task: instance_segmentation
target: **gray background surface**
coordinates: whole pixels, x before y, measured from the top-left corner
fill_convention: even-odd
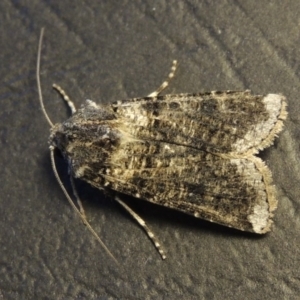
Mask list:
[[[185,1],[5,1],[0,2],[1,45],[0,92],[1,181],[0,238],[0,299],[252,299],[297,299],[300,294],[300,218],[300,163],[299,159],[300,113],[300,2],[296,1]],[[47,142],[49,127],[40,110],[36,86],[35,69],[39,31],[44,25],[45,33],[42,55],[41,78],[46,108],[52,120],[57,123],[67,118],[69,112],[51,86],[55,82],[63,86],[78,106],[88,98],[100,103],[108,103],[115,100],[147,95],[159,85],[168,73],[173,59],[179,60],[178,73],[166,93],[197,92],[232,89],[237,90],[250,89],[256,94],[281,93],[287,96],[289,116],[284,130],[273,146],[260,154],[271,169],[278,192],[279,201],[274,230],[263,237],[235,231],[175,212],[130,199],[132,206],[148,223],[157,235],[167,252],[168,259],[163,262],[143,232],[119,206],[86,184],[78,183],[78,187],[91,223],[120,263],[119,267],[111,260],[74,214],[58,185],[51,170]],[[68,188],[67,166],[59,155],[57,161],[60,175]]]

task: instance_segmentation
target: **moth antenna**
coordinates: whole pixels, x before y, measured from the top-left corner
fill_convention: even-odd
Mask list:
[[[140,225],[145,231],[159,253],[161,257],[163,260],[166,259],[166,256],[164,252],[161,248],[161,246],[154,234],[151,230],[146,224],[144,220],[137,214],[126,204],[117,196],[115,196],[115,200],[134,218]]]
[[[40,69],[41,53],[42,43],[44,31],[44,28],[42,28],[40,34],[39,42],[38,47],[37,61],[36,72],[37,85],[39,97],[40,105],[43,113],[47,121],[51,127],[55,127],[54,126],[47,113],[45,109],[43,99],[41,86],[40,77]]]
[[[94,230],[85,217],[76,206],[69,195],[62,182],[57,171],[55,163],[54,152],[54,147],[50,145],[50,151],[51,163],[53,171],[58,183],[60,186],[68,201],[72,207],[87,227],[104,249],[110,257],[114,260],[117,265],[119,265],[118,261],[116,259]]]
[[[171,66],[171,71],[168,76],[168,77],[154,92],[150,93],[147,97],[155,97],[159,95],[169,84],[169,83],[174,76],[177,68],[177,60],[173,60],[172,67]]]
[[[74,179],[71,175],[70,177],[70,180],[74,196],[75,196],[77,203],[79,207],[80,212],[85,219],[86,219],[86,215],[83,207],[82,202],[79,197],[75,184]]]
[[[72,188],[80,210],[76,206],[69,195],[64,186],[60,178],[55,165],[54,151],[54,147],[50,145],[50,151],[51,163],[54,174],[58,183],[70,204],[75,211],[80,217],[83,222],[101,245],[110,257],[114,260],[117,265],[119,265],[119,263],[100,238],[89,223],[86,218],[82,204],[77,192],[74,182],[73,178],[71,178],[71,182]],[[36,72],[37,85],[39,97],[40,105],[43,113],[47,121],[51,127],[55,127],[54,126],[47,113],[45,109],[44,104],[42,93],[40,78],[40,70],[41,52],[43,36],[44,32],[44,28],[42,28],[40,34],[39,42],[38,47],[37,61]],[[72,114],[77,111],[73,103],[63,90],[59,86],[55,85],[54,88],[59,91],[63,98],[67,102],[72,112]]]

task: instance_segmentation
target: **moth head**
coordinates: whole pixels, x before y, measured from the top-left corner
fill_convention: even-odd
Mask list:
[[[65,133],[65,129],[64,128],[63,123],[57,123],[59,124],[55,124],[50,130],[50,134],[48,142],[50,146],[52,146],[59,149],[63,152],[63,148],[64,150],[67,143],[67,137]]]
[[[67,120],[62,123],[55,124],[51,129],[49,140],[49,144],[54,147],[59,149],[66,157],[75,156],[79,153],[89,152],[90,149],[97,147],[98,154],[101,149],[104,151],[109,151],[118,144],[120,134],[117,129],[116,122],[116,118],[113,112],[109,106],[98,105],[94,102],[90,100],[86,100],[85,104]]]

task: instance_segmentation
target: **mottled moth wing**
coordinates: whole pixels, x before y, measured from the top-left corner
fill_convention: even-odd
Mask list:
[[[201,94],[188,94],[170,95],[121,101],[109,106],[100,106],[88,100],[84,106],[68,120],[54,127],[49,142],[59,148],[69,160],[71,170],[73,175],[86,181],[98,188],[113,190],[194,215],[201,218],[238,229],[260,233],[264,233],[268,231],[272,222],[272,211],[276,209],[277,202],[270,172],[262,160],[252,154],[270,145],[278,132],[282,129],[282,121],[286,118],[285,101],[284,96],[271,94],[264,96],[251,95],[249,91],[241,92],[226,91]]]
[[[209,92],[207,93],[168,95],[153,98],[143,98],[121,101],[113,105],[117,117],[121,119],[130,134],[141,139],[150,139],[183,145],[214,153],[244,153],[250,149],[254,153],[270,145],[278,132],[282,130],[282,119],[286,118],[285,99],[282,95],[270,94],[266,96],[252,95],[249,90],[243,91]]]

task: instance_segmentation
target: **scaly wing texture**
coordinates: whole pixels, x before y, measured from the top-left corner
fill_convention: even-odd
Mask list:
[[[268,231],[272,222],[272,213],[276,208],[277,202],[270,172],[262,160],[253,154],[270,145],[282,127],[286,114],[285,98],[280,95],[255,96],[247,92],[231,92],[227,91],[190,95],[184,94],[120,101],[112,105],[111,111],[90,101],[74,116],[62,124],[59,130],[55,129],[55,136],[63,136],[58,143],[70,162],[71,169],[75,177],[80,178],[101,189],[106,188],[191,214],[204,219],[242,230],[263,233]]]
[[[198,149],[215,153],[244,153],[250,150],[254,153],[270,145],[282,127],[282,120],[286,118],[285,99],[282,95],[270,94],[266,96],[253,95],[248,91],[239,92],[233,91],[213,92],[202,94],[185,94],[161,96],[154,98],[144,98],[118,102],[113,105],[116,114],[122,121],[126,130],[135,137],[148,140],[150,139],[194,147]]]
[[[83,163],[89,166],[85,171],[85,180],[98,188],[106,187],[110,189],[168,207],[179,210],[197,217],[242,230],[263,233],[268,231],[271,223],[270,214],[276,205],[273,188],[270,184],[270,176],[269,172],[260,159],[256,157],[250,159],[242,158],[225,159],[216,155],[178,145],[149,141],[151,142],[132,142],[125,145],[113,154],[107,167],[100,166],[96,159],[94,163],[89,160]],[[93,173],[95,169],[101,171],[97,174]],[[273,200],[272,208],[269,206]]]

